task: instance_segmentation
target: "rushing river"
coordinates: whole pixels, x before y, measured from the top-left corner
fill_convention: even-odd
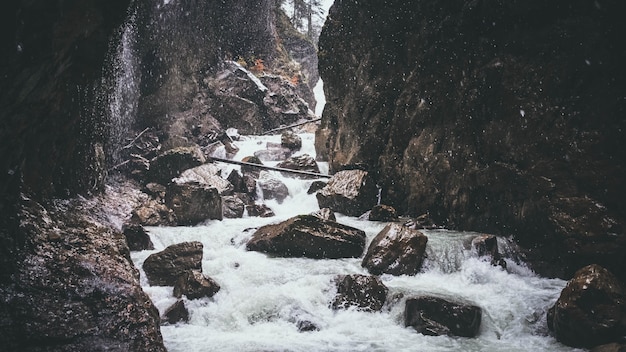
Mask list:
[[[388,301],[382,312],[361,312],[353,309],[334,311],[329,307],[336,291],[332,279],[339,274],[367,274],[359,259],[320,260],[301,258],[279,258],[245,250],[245,244],[254,232],[254,228],[318,210],[315,195],[307,195],[307,190],[312,181],[285,178],[291,195],[281,205],[272,200],[266,202],[277,215],[272,218],[248,217],[207,222],[195,227],[148,227],[156,250],[134,252],[131,257],[139,269],[147,256],[173,244],[188,241],[201,241],[204,246],[202,272],[219,283],[222,289],[211,299],[184,300],[191,316],[189,322],[161,327],[167,349],[172,352],[217,351],[460,351],[574,351],[555,340],[547,331],[545,313],[556,300],[565,284],[564,280],[540,278],[514,260],[514,248],[505,239],[499,242],[501,253],[509,254],[507,270],[492,265],[465,247],[474,234],[439,230],[423,231],[429,238],[427,251],[428,257],[421,272],[414,276],[398,276],[384,275],[380,278],[389,289]],[[417,294],[433,294],[471,302],[483,308],[483,318],[479,336],[472,338],[421,335],[403,325],[404,299]],[[176,301],[172,294],[172,287],[150,287],[142,270],[142,285],[161,313]],[[279,142],[280,136],[249,137],[237,143],[241,150],[233,159],[239,160],[259,149],[264,149],[266,141]],[[385,224],[338,215],[338,222],[364,230],[370,242]],[[318,327],[319,331],[299,332],[295,322],[307,319]],[[313,134],[303,134],[303,153],[314,155]],[[235,166],[224,165],[224,176]],[[323,172],[328,167],[321,165]]]

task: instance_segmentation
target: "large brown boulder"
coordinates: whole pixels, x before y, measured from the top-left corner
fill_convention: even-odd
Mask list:
[[[380,311],[385,303],[387,297],[388,289],[379,278],[373,276],[361,275],[341,275],[335,278],[337,289],[337,293],[332,303],[332,309],[343,309],[351,307],[356,307],[360,310],[371,311]]]
[[[358,216],[370,209],[377,203],[377,198],[378,192],[374,181],[367,171],[359,170],[346,170],[335,173],[326,186],[316,193],[318,203],[320,208],[329,208],[336,212],[351,216]]]
[[[195,270],[202,271],[201,264],[203,253],[203,247],[202,242],[186,242],[172,245],[166,248],[162,251],[151,255],[144,261],[143,267],[150,285],[163,286],[173,286],[182,274],[190,270]]]
[[[212,279],[206,276],[199,271],[195,270],[191,270],[183,273],[178,279],[174,285],[173,294],[175,297],[180,298],[184,295],[189,299],[196,299],[206,297],[210,298],[220,290],[220,286]]]
[[[171,184],[166,194],[166,203],[169,208],[173,210],[179,225],[194,225],[203,221],[211,219],[222,220],[222,199],[217,189],[197,182],[190,182],[181,184],[177,183]]]
[[[361,230],[310,215],[300,215],[277,224],[263,226],[257,230],[247,244],[247,250],[264,252],[279,256],[288,257],[333,258],[358,257],[363,253],[365,242],[365,232]]]
[[[626,328],[626,292],[618,279],[603,267],[593,264],[580,269],[566,285],[556,303],[550,310],[548,314],[548,327],[552,330],[559,341],[569,346],[590,348],[596,346],[609,343],[622,341]]]
[[[405,326],[412,326],[416,331],[425,335],[446,335],[468,337],[475,337],[478,333],[480,328],[482,312],[481,308],[471,304],[454,302],[442,298],[429,296],[424,296],[407,299],[404,316]]]
[[[368,217],[369,221],[376,221],[387,222],[394,221],[398,219],[397,211],[393,207],[386,205],[379,204],[374,206],[371,210]]]
[[[194,182],[217,189],[219,194],[223,196],[232,194],[234,190],[234,185],[227,180],[221,177],[220,174],[221,170],[214,164],[205,164],[186,170],[179,176],[172,181],[179,184]]]
[[[125,224],[122,229],[127,243],[130,250],[133,251],[150,250],[154,249],[153,244],[148,234],[144,228],[139,224],[129,223],[131,224]]]
[[[393,223],[387,225],[372,241],[362,262],[362,266],[368,269],[369,272],[375,275],[379,275],[385,273],[395,275],[413,275],[417,273],[421,267],[428,239],[425,235],[418,231],[398,224]]]
[[[136,207],[131,214],[131,222],[145,226],[168,226],[175,225],[177,222],[175,213],[166,205],[154,199],[148,199],[148,200]]]

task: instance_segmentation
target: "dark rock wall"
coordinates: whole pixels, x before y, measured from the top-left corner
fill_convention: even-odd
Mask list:
[[[621,1],[393,1],[337,1],[332,8],[319,42],[320,73],[325,84],[327,102],[317,140],[318,152],[328,157],[333,171],[347,165],[361,163],[378,172],[377,179],[383,190],[383,201],[412,216],[429,212],[435,222],[454,228],[515,235],[523,246],[536,249],[536,264],[540,256],[566,270],[556,274],[567,275],[586,263],[597,262],[624,276],[626,242],[624,233],[625,207],[621,206],[626,193],[623,180],[626,118],[626,46],[621,36],[626,30],[626,23],[619,17],[626,9]]]

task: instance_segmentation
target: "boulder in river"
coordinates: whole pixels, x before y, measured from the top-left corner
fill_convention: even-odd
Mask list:
[[[241,171],[244,177],[248,175],[256,179],[259,178],[259,175],[262,169],[257,167],[246,165],[242,165],[241,167]],[[254,156],[247,156],[241,159],[241,161],[246,163],[253,164],[264,165],[263,163],[258,157]]]
[[[133,223],[129,223],[124,225],[122,229],[123,233],[126,238],[126,241],[130,250],[133,251],[150,250],[154,249],[153,244],[148,234],[144,228],[139,224]]]
[[[247,210],[249,216],[256,217],[263,217],[263,218],[276,216],[275,215],[275,214],[271,208],[264,204],[260,204],[252,203],[254,204],[250,204],[246,205],[246,212]]]
[[[182,274],[189,270],[197,270],[201,271],[201,262],[203,254],[203,246],[201,242],[196,241],[192,242],[185,242],[169,246],[162,251],[151,255],[144,261],[143,267],[150,285],[163,286],[173,286]]]
[[[488,235],[479,235],[472,239],[471,244],[472,248],[475,249],[479,256],[486,256],[491,258],[491,264],[495,266],[495,265],[499,265],[506,269],[507,264],[505,260],[501,256],[499,252],[498,247],[497,237],[493,235]]]
[[[201,149],[197,146],[190,147],[179,147],[168,150],[160,154],[150,161],[150,168],[148,174],[148,180],[163,184],[168,184],[174,178],[178,176],[184,171],[191,168],[204,164],[206,161]]]
[[[189,299],[196,299],[206,297],[210,298],[220,290],[220,286],[212,279],[205,276],[202,272],[195,270],[190,270],[181,274],[174,285],[173,294],[175,297],[180,298],[184,295]]]
[[[317,180],[312,182],[308,190],[307,189],[307,194],[311,194],[315,193],[319,190],[325,187],[327,183],[323,181],[319,180]]]
[[[548,326],[554,333],[558,341],[573,347],[582,347],[589,348],[607,343],[623,341],[624,334],[626,330],[626,291],[618,279],[606,269],[598,265],[593,264],[585,267],[576,272],[574,276],[566,285],[556,303],[548,312]]]
[[[209,219],[213,219],[222,220],[222,200],[217,189],[197,182],[182,183],[184,184],[175,183],[171,184],[166,194],[166,203],[168,207],[174,211],[179,225],[193,225]]]
[[[300,215],[277,224],[266,225],[257,230],[247,244],[247,250],[263,252],[284,257],[334,258],[358,257],[363,253],[365,242],[365,232],[355,228],[332,221],[326,220],[310,215]]]
[[[289,191],[287,187],[281,180],[274,176],[270,173],[266,171],[261,171],[257,182],[263,194],[263,198],[267,200],[271,199],[275,199],[281,204],[288,195],[289,197]]]
[[[284,160],[290,157],[294,153],[291,149],[283,147],[277,144],[268,142],[265,149],[259,150],[254,152],[254,156],[258,158],[262,161],[279,161]]]
[[[224,218],[242,218],[244,213],[245,207],[245,203],[240,197],[236,195],[226,196],[222,197],[222,213]]]
[[[393,207],[386,205],[379,205],[374,206],[371,210],[368,217],[370,221],[375,221],[388,222],[392,221],[397,220],[398,216],[396,211]]]
[[[162,319],[163,323],[175,324],[179,322],[189,322],[189,312],[185,305],[183,300],[179,300],[168,308],[166,310]]]
[[[294,170],[310,172],[315,173],[320,173],[319,167],[315,159],[307,154],[301,154],[303,155],[294,156],[278,164],[277,163],[277,167]],[[286,177],[294,177],[302,179],[312,178],[316,178],[316,176],[312,176],[285,172],[281,172],[282,175]]]
[[[481,322],[482,308],[471,304],[454,302],[442,298],[430,296],[421,296],[407,299],[404,313],[405,326],[412,326],[417,332],[427,335],[435,336],[440,335],[446,335],[466,337],[474,337],[478,334]]]
[[[345,170],[336,173],[330,180],[324,188],[317,192],[316,196],[320,208],[329,208],[336,212],[351,216],[359,216],[368,210],[377,203],[377,197],[378,191],[374,181],[369,175],[367,171],[359,170]]]
[[[284,131],[281,135],[281,146],[282,146],[291,150],[299,150],[302,146],[302,138],[292,131],[286,130],[288,131]]]
[[[173,179],[173,182],[180,184],[194,182],[217,189],[220,195],[231,195],[234,190],[234,186],[227,180],[220,176],[220,170],[215,164],[204,164],[184,171],[179,177]]]
[[[417,273],[421,267],[428,239],[425,235],[418,231],[395,223],[391,223],[386,226],[372,241],[362,262],[362,266],[368,269],[369,272],[375,275],[379,275],[385,273],[395,275],[413,275]]]
[[[343,309],[351,307],[357,307],[357,309],[368,311],[380,311],[386,300],[388,289],[379,278],[373,276],[353,274],[355,275],[341,275],[335,278],[337,286],[337,293],[332,304],[333,309]]]

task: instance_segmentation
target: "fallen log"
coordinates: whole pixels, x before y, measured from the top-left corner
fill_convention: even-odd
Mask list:
[[[302,122],[297,123],[286,126],[284,126],[266,131],[261,134],[263,135],[269,134],[275,132],[276,132],[295,127],[303,125],[314,122],[320,121],[322,119],[320,118],[322,117],[310,120],[309,120]]]
[[[285,168],[275,167],[246,162],[226,159],[215,157],[208,158],[213,161],[226,163],[244,166],[254,167],[269,170],[290,173],[305,175],[323,178],[331,178],[332,175],[318,173],[306,171],[289,169]]]

